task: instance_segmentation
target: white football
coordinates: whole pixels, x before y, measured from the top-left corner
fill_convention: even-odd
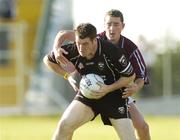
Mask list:
[[[82,94],[86,97],[90,99],[94,99],[91,94],[92,94],[92,91],[97,91],[102,87],[98,84],[97,84],[98,82],[104,84],[104,80],[98,75],[94,74],[88,74],[84,76],[83,76],[80,82],[80,90]]]

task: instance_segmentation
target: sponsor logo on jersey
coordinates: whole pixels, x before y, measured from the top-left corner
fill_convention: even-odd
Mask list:
[[[122,56],[119,60],[119,62],[120,62],[122,66],[126,66],[128,63],[126,58],[123,54]]]
[[[78,67],[79,69],[83,69],[84,67],[85,66],[81,63],[79,63]]]
[[[102,62],[99,62],[98,64],[98,68],[99,70],[103,70],[105,66],[106,65]]]
[[[120,114],[124,114],[125,112],[125,108],[123,107],[118,107],[118,111]]]

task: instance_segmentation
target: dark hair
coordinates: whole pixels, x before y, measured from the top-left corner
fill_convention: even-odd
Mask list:
[[[122,23],[123,21],[124,23],[124,18],[122,12],[116,9],[112,9],[106,13],[105,17],[108,16],[115,17],[119,17]]]
[[[88,37],[89,38],[92,40],[92,39],[96,38],[97,34],[97,32],[96,27],[89,23],[82,23],[78,25],[75,30],[74,30],[76,35],[79,36],[80,39],[83,39]]]

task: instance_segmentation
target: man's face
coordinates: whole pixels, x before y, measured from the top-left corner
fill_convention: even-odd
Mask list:
[[[79,53],[82,57],[91,58],[93,56],[94,56],[96,50],[95,47],[95,41],[96,43],[95,39],[93,40],[92,40],[89,38],[81,39],[77,36],[76,35],[75,39],[77,47]]]
[[[108,38],[108,40],[115,44],[117,44],[119,40],[121,32],[122,31],[124,27],[124,23],[122,22],[121,21],[119,17],[116,17],[106,16],[104,22],[105,29],[107,38]]]

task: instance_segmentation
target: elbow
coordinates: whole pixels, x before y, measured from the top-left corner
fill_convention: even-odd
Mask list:
[[[48,57],[46,54],[43,59],[43,63],[46,65],[48,65],[48,60],[49,62]]]
[[[64,35],[65,33],[66,35],[66,31],[64,30],[62,30],[58,32],[57,35],[59,37]]]

